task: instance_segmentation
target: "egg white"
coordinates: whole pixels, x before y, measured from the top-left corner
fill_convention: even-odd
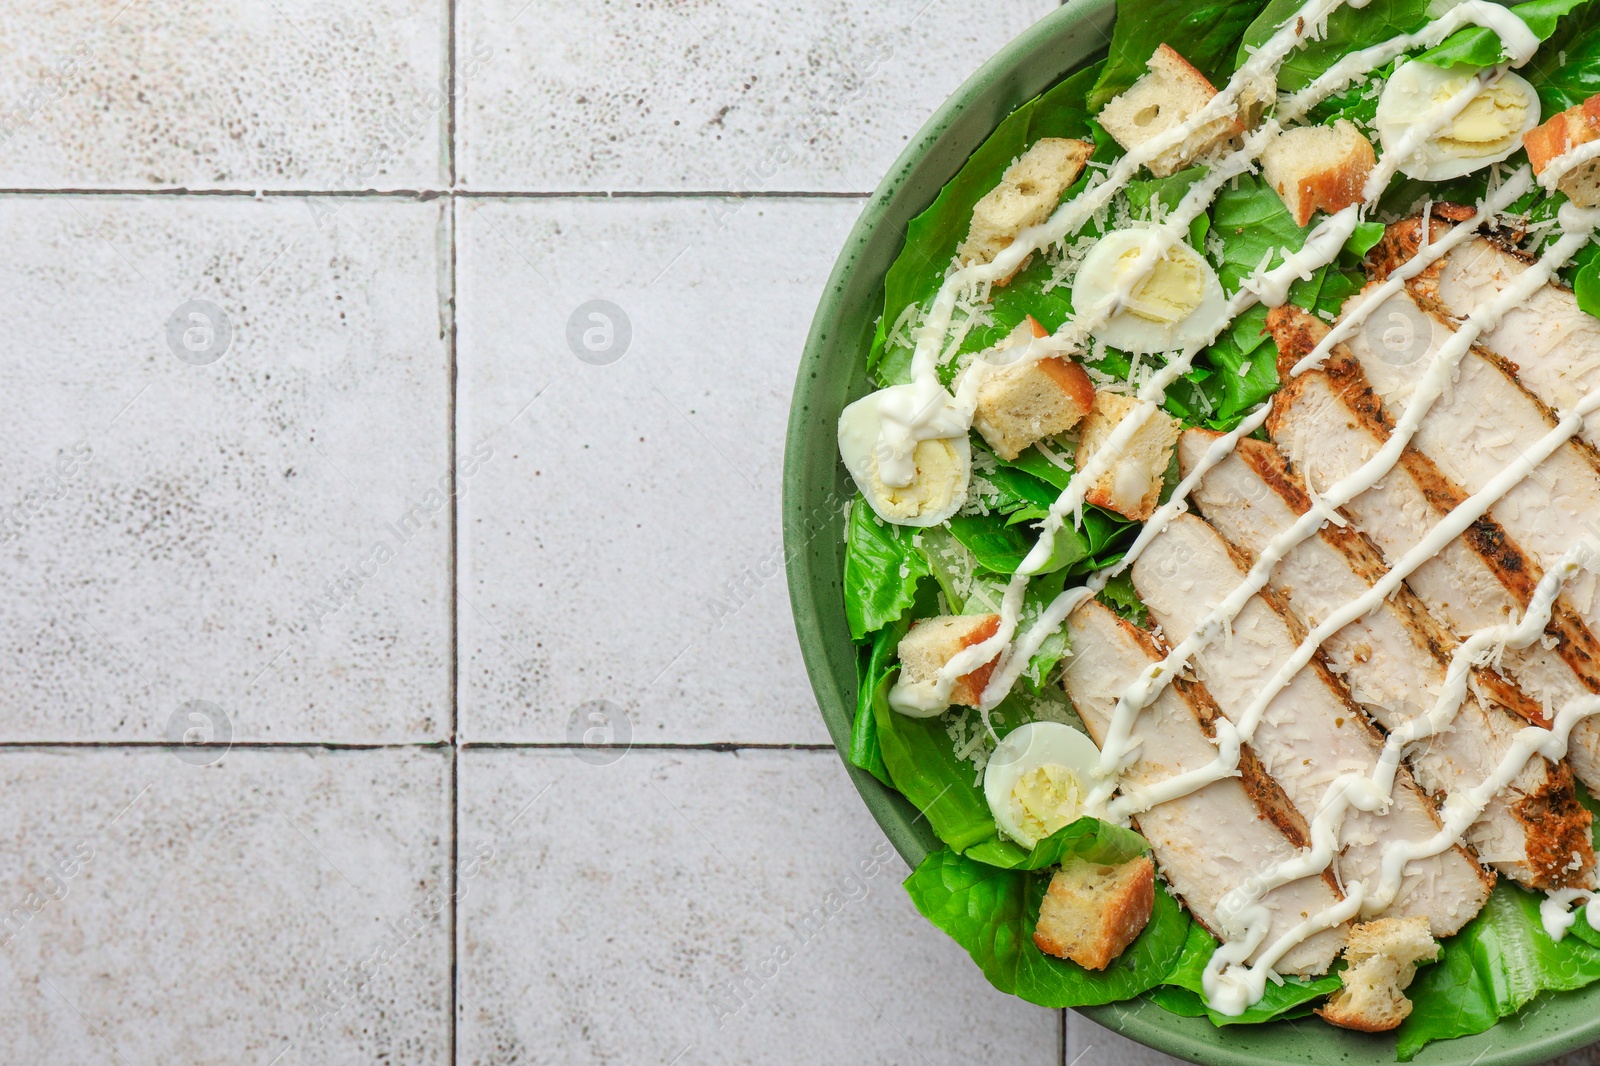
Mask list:
[[[1137,355],[1177,350],[1209,340],[1227,321],[1227,299],[1212,267],[1201,254],[1180,241],[1167,251],[1168,258],[1181,257],[1195,265],[1200,278],[1200,299],[1194,308],[1174,322],[1155,321],[1126,306],[1092,333],[1109,346]],[[1126,254],[1136,250],[1143,256],[1154,255],[1158,237],[1154,229],[1127,229],[1110,231],[1091,248],[1077,270],[1072,291],[1073,305],[1078,316],[1090,313],[1116,290],[1115,264]],[[1148,277],[1134,292],[1150,282]]]
[[[953,516],[966,502],[971,470],[970,442],[964,434],[919,441],[914,456],[917,469],[910,485],[900,488],[888,486],[879,475],[879,442],[883,424],[880,407],[887,394],[916,387],[907,385],[876,391],[845,407],[838,422],[838,440],[842,460],[872,510],[886,521],[903,526],[922,527],[935,526]]]
[[[1401,64],[1387,82],[1379,98],[1374,124],[1385,154],[1398,150],[1402,138],[1437,107],[1435,95],[1448,95],[1465,87],[1466,81],[1481,71],[1464,67],[1444,68],[1418,60]],[[1400,167],[1401,172],[1414,179],[1437,181],[1460,177],[1507,158],[1521,147],[1523,135],[1540,123],[1540,107],[1536,91],[1524,78],[1507,70],[1495,86],[1520,95],[1526,106],[1523,118],[1501,141],[1485,145],[1481,151],[1469,152],[1461,145],[1440,144],[1454,130],[1454,122],[1424,142]]]
[[[1076,779],[1081,801],[1085,799],[1093,784],[1092,772],[1099,759],[1099,751],[1089,737],[1070,726],[1056,722],[1043,721],[1020,725],[1000,741],[985,767],[984,782],[985,799],[1002,834],[1030,849],[1038,840],[1022,825],[1023,813],[1012,796],[1016,786],[1030,772],[1045,766],[1063,767]],[[1081,807],[1067,821],[1095,812]]]

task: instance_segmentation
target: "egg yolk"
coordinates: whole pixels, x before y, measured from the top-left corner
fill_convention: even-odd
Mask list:
[[[1508,84],[1497,84],[1479,93],[1457,117],[1453,123],[1436,138],[1436,143],[1442,147],[1476,155],[1503,147],[1519,136],[1528,112],[1529,102],[1517,86]],[[1435,106],[1442,105],[1467,84],[1467,77],[1442,82],[1433,92],[1432,101]]]
[[[1181,245],[1174,247],[1134,289],[1124,305],[1124,311],[1149,321],[1165,324],[1176,323],[1194,311],[1203,298],[1204,281],[1200,265],[1191,251]],[[1113,268],[1113,283],[1119,283],[1139,262],[1145,251],[1137,246],[1119,256]]]
[[[960,458],[947,439],[936,438],[917,442],[913,454],[916,473],[910,485],[903,487],[887,486],[878,478],[878,487],[884,508],[895,517],[913,518],[939,510],[950,503],[960,482]]]
[[[1019,828],[1035,842],[1046,837],[1076,820],[1082,813],[1084,796],[1079,777],[1069,768],[1055,764],[1047,764],[1031,769],[1020,777],[1012,791],[1012,806]]]

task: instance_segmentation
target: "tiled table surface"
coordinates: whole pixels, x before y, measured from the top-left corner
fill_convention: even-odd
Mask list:
[[[0,576],[5,588],[0,746],[0,1022],[9,1062],[262,1063],[1171,1062],[1088,1022],[1001,997],[908,904],[893,857],[829,748],[798,658],[777,556],[782,434],[799,348],[825,275],[866,194],[920,123],[981,61],[1053,6],[1048,0],[992,2],[978,21],[956,2],[623,4],[553,0],[110,0],[13,10],[0,43],[0,232],[10,265],[0,292]],[[614,304],[612,335],[581,343],[593,300]],[[625,753],[579,747],[592,729],[634,745]],[[797,939],[804,945],[768,979],[760,964]],[[210,741],[177,757],[164,741]]]

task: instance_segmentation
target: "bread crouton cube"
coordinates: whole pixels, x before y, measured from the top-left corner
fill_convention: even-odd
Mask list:
[[[1063,357],[1045,357],[1011,364],[988,372],[978,390],[973,425],[998,456],[1009,461],[1038,441],[1072,429],[1090,411],[1094,396],[1093,385],[1083,367]]]
[[[1417,963],[1436,960],[1440,949],[1430,932],[1428,917],[1420,915],[1401,919],[1381,918],[1352,928],[1344,954],[1348,967],[1341,975],[1342,987],[1316,1012],[1333,1025],[1368,1032],[1380,1032],[1396,1028],[1412,1011],[1412,1002],[1402,994],[1413,980]]]
[[[1524,144],[1535,173],[1542,174],[1554,162],[1569,151],[1600,137],[1600,95],[1596,95],[1554,116],[1524,135]],[[1557,179],[1555,187],[1578,205],[1584,207],[1600,206],[1600,159],[1593,159],[1568,170]]]
[[[1103,970],[1127,948],[1148,923],[1154,903],[1154,866],[1149,857],[1143,856],[1119,865],[1102,865],[1078,858],[1068,859],[1053,876],[1041,904],[1033,939],[1037,947],[1044,953],[1068,959],[1089,970]]]
[[[901,667],[900,682],[912,684],[934,681],[942,667],[964,649],[988,639],[998,631],[1001,617],[997,614],[982,615],[940,616],[916,621],[900,642],[897,649]],[[951,704],[976,707],[996,665],[996,659],[992,660],[959,678],[951,692]]]
[[[1376,162],[1375,152],[1370,142],[1352,122],[1340,118],[1333,126],[1304,126],[1282,131],[1267,147],[1261,158],[1265,178],[1277,192],[1298,226],[1306,226],[1317,210],[1333,213],[1362,201],[1364,187]]]
[[[1093,150],[1093,144],[1087,141],[1059,138],[1044,138],[1034,144],[1008,167],[997,186],[984,196],[975,206],[967,238],[957,250],[958,259],[967,264],[989,263],[1010,244],[1022,230],[1046,221],[1058,205],[1064,192],[1077,180]],[[1003,284],[1018,272],[1014,271],[996,284]],[[1025,259],[1018,267],[1019,272],[1027,264]]]
[[[1166,471],[1183,426],[1180,422],[1158,409],[1140,427],[1108,470],[1098,477],[1085,496],[1087,502],[1113,511],[1135,521],[1146,521],[1156,508]],[[1139,403],[1135,398],[1102,390],[1095,392],[1091,411],[1083,422],[1075,461],[1081,471],[1107,442],[1118,425]]]
[[[1107,104],[1099,114],[1099,122],[1122,147],[1131,152],[1153,138],[1187,121],[1217,94],[1210,81],[1170,46],[1162,43],[1148,61],[1148,73],[1139,78],[1130,88]],[[1178,171],[1242,132],[1246,124],[1235,116],[1222,116],[1201,126],[1180,143],[1161,152],[1146,164],[1153,174],[1162,178]]]

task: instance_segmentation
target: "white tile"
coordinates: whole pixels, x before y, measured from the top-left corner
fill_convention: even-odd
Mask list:
[[[234,750],[208,766],[186,764],[159,748],[135,750],[10,751],[0,755],[0,898],[10,919],[0,927],[0,1020],[8,1061],[101,1064],[155,1063],[222,1064],[446,1063],[449,1044],[449,933],[440,908],[450,890],[447,751]]]
[[[0,624],[0,685],[8,693],[0,740],[160,739],[184,701],[207,700],[223,710],[237,740],[389,741],[443,737],[449,726],[449,510],[429,494],[448,473],[448,364],[440,313],[446,218],[437,201],[45,196],[0,199],[0,246],[21,250],[0,289],[0,549],[0,580],[9,596]],[[441,505],[404,544],[389,530],[412,505]],[[222,329],[174,316],[192,300],[208,301]]]
[[[655,742],[817,742],[827,740],[798,653],[783,575],[779,508],[785,423],[799,352],[825,277],[860,206],[856,200],[710,201],[655,199],[467,201],[460,205],[459,452],[492,448],[493,458],[466,483],[460,522],[461,730],[469,741],[580,739],[572,716],[580,705],[603,699],[627,714],[633,740]],[[606,327],[582,317],[592,299],[614,305],[613,362],[597,366],[583,339],[601,345]]]
[[[1088,1019],[1074,1010],[1067,1013],[1067,1063],[1085,1066],[1183,1066],[1184,1061],[1146,1047]]]
[[[302,189],[437,188],[446,178],[444,130],[448,113],[446,4],[434,0],[109,0],[99,3],[25,5],[5,17],[5,63],[0,65],[0,185],[13,188],[153,187]]]
[[[895,0],[882,4],[744,2],[725,0],[689,5],[598,4],[581,0],[461,0],[457,18],[462,72],[471,71],[458,103],[458,174],[468,189],[550,190],[870,191],[931,112],[998,49],[1056,6],[1055,0],[1011,0],[983,5],[981,16],[957,0]]]
[[[459,946],[459,1061],[474,1066],[517,1062],[838,1063],[1008,1062],[1024,1066],[1055,1066],[1059,1061],[1060,1015],[997,993],[960,949],[917,915],[899,883],[908,871],[875,827],[832,752],[631,751],[611,764],[586,763],[567,751],[467,749],[461,756],[461,855],[493,853],[493,862],[462,883]],[[769,967],[782,946],[792,957]]]

